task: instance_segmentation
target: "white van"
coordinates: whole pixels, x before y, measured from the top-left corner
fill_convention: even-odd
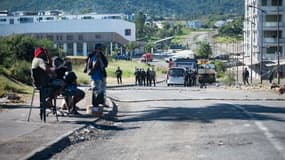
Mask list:
[[[167,86],[174,85],[184,85],[184,80],[186,72],[186,69],[182,67],[171,67],[173,68],[168,69],[166,82],[167,84]]]

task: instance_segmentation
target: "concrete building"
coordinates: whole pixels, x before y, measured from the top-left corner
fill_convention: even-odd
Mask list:
[[[253,77],[260,78],[260,75],[264,76],[270,70],[277,70],[277,66],[279,66],[280,75],[285,74],[284,70],[285,50],[285,0],[245,0],[245,10],[244,33],[244,52],[245,62],[249,67],[252,71]]]
[[[62,49],[66,55],[74,56],[79,55],[85,56],[94,49],[95,43],[102,43],[109,47],[112,55],[113,48],[121,48],[130,42],[136,40],[135,31],[135,24],[131,22],[124,20],[125,16],[122,14],[111,14],[99,15],[94,13],[81,15],[65,15],[59,11],[31,12],[18,12],[13,12],[13,15],[4,16],[0,16],[0,36],[6,36],[14,34],[22,34],[31,36],[38,39],[48,39],[53,41],[55,47]]]

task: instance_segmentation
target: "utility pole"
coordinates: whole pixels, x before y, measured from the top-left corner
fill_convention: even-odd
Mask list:
[[[277,83],[280,84],[280,39],[279,35],[280,37],[279,33],[280,35],[279,30],[279,7],[280,3],[279,5],[279,0],[277,0]]]
[[[260,71],[260,82],[262,85],[262,75],[263,73],[262,74],[263,59],[263,41],[264,37],[263,34],[264,36],[263,31],[264,33],[263,28],[264,28],[263,25],[264,27],[263,21],[264,23],[264,16],[266,12],[264,12],[266,11],[256,6],[250,5],[248,5],[248,7],[253,8],[255,8],[262,12],[261,21],[261,35],[260,33],[261,37],[260,35],[261,39],[260,56],[260,67],[259,65],[260,69],[259,67]]]

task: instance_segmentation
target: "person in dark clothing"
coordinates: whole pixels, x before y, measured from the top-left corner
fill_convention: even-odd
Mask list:
[[[150,76],[151,71],[150,68],[147,68],[146,75],[147,86],[151,86],[151,76],[150,78],[151,74]]]
[[[271,70],[268,78],[270,84],[272,84],[273,76],[273,72]]]
[[[117,82],[118,84],[122,84],[122,71],[119,66],[115,72],[117,78]]]
[[[137,68],[136,68],[134,73],[135,77],[135,85],[140,85],[140,70]]]
[[[245,68],[242,74],[243,81],[244,85],[248,84],[249,86],[249,81],[248,80],[249,76],[249,72],[248,72],[247,68]]]
[[[72,110],[70,110],[72,114],[79,114],[77,110],[76,104],[85,97],[85,95],[84,91],[83,91],[77,87],[77,78],[76,74],[72,71],[72,65],[70,61],[66,61],[64,64],[64,66],[66,69],[67,70],[64,75],[63,78],[66,84],[66,89],[72,96],[72,100],[70,104],[70,102],[66,102],[71,106],[66,105]]]
[[[145,86],[146,84],[146,73],[142,67],[141,72],[141,85]]]
[[[156,73],[154,69],[151,69],[149,73],[149,77],[150,81],[149,79],[150,83],[150,86],[152,86],[152,83],[155,88],[156,84]]]

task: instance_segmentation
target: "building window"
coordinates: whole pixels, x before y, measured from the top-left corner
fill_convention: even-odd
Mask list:
[[[97,34],[95,35],[95,39],[101,39],[101,35]]]
[[[67,43],[67,51],[66,55],[68,56],[72,56],[73,54],[73,43]]]
[[[47,39],[51,41],[53,41],[53,37],[54,39],[53,35],[47,35],[46,38]]]
[[[8,21],[4,18],[1,18],[0,21],[1,22],[5,22]]]
[[[272,47],[266,48],[266,53],[269,54],[275,54],[277,50],[277,47],[273,46],[275,47]]]
[[[82,56],[83,56],[83,43],[77,43],[77,55]]]
[[[57,41],[62,41],[62,35],[57,35],[56,38]]]
[[[56,43],[57,48],[63,51],[63,44],[62,43],[58,43],[57,45]]]
[[[262,0],[261,5],[263,6],[267,6],[267,0]]]
[[[79,41],[83,41],[83,35],[79,35],[78,38]]]
[[[93,43],[87,43],[87,52],[90,53],[93,51],[94,51],[95,44]]]
[[[131,34],[131,29],[125,29],[125,36],[130,36]]]
[[[272,0],[272,6],[278,6],[279,3],[279,6],[282,6],[282,0]]]
[[[73,35],[67,35],[66,39],[69,41],[72,41],[73,39]]]

